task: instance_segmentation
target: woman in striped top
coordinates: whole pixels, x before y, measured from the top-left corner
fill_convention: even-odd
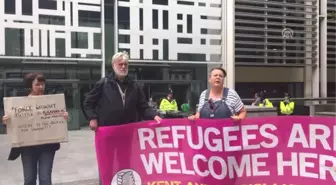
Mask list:
[[[195,115],[190,116],[189,119],[196,119],[200,118],[207,119],[211,119],[232,118],[235,122],[246,118],[246,110],[243,103],[241,99],[235,90],[227,88],[223,88],[224,83],[224,79],[226,76],[226,71],[222,68],[218,67],[214,68],[210,71],[209,77],[210,89],[203,91],[200,96],[198,109]]]

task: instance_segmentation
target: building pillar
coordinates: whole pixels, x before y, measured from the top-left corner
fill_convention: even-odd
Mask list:
[[[312,63],[316,65],[311,66],[313,67],[312,72],[312,89],[313,89],[312,93],[312,97],[315,98],[319,98],[320,96],[320,70],[319,59],[320,55],[319,50],[320,49],[316,49],[317,54],[316,55],[316,60]],[[317,28],[317,34],[316,38],[317,38],[316,42],[317,48],[319,48],[320,44],[319,43],[319,19],[317,15],[317,21],[315,24],[315,25]],[[315,13],[317,13],[318,16],[319,14],[319,3],[317,0],[317,7],[318,7]],[[311,58],[313,58],[313,56],[315,55],[311,54]],[[312,4],[312,2],[308,2],[306,3]],[[311,17],[314,15],[308,15]],[[317,101],[313,103],[318,103],[318,101]],[[312,50],[313,52],[313,49]]]
[[[221,54],[222,67],[226,70],[227,74],[227,76],[225,82],[225,86],[229,88],[235,88],[235,0],[224,0],[226,1],[222,1],[222,56]]]
[[[164,68],[162,72],[163,72],[163,80],[171,80],[171,75],[170,77],[169,69],[168,68]]]
[[[101,66],[101,76],[102,78],[105,77],[106,72],[105,55],[105,1],[103,0],[101,0],[101,60],[102,58],[101,63],[102,61]]]
[[[118,52],[119,51],[119,47],[118,43],[119,43],[118,39],[119,31],[118,33],[119,28],[118,21],[118,0],[114,0],[114,54]]]
[[[315,50],[313,48],[314,42],[311,40],[307,40],[305,41],[306,47],[305,51],[306,51],[305,69],[304,76],[305,74],[304,81],[304,97],[309,98],[318,98],[320,95],[320,80],[319,51],[317,48],[316,53],[317,52],[315,60],[314,59],[314,55],[311,53]],[[306,9],[305,7],[305,12],[309,13],[311,14],[306,14],[305,18],[307,18],[306,25],[309,26],[316,26],[319,28],[319,20],[317,17],[317,21],[316,24],[312,24],[314,23],[308,19],[312,19],[313,17],[314,16],[310,13],[314,13],[312,7],[311,9],[312,3],[307,1],[304,5],[308,5]],[[315,107],[314,105],[320,103],[317,101],[307,101],[306,100],[305,105],[310,106],[310,115],[313,116],[315,112]],[[312,32],[314,28],[310,27],[306,27],[305,29],[306,33],[306,38],[312,38],[313,36]],[[317,39],[316,44],[318,49],[319,47],[319,37],[317,36],[316,39]],[[319,14],[319,4],[317,3],[318,8],[317,9],[315,13]],[[319,34],[318,28],[317,30],[317,34],[318,36]]]
[[[306,54],[304,76],[304,97],[311,98],[318,98],[319,96],[319,61],[318,63],[319,56],[319,52],[317,49],[316,52],[317,52],[316,57],[317,60],[313,60],[314,56],[312,52],[314,51],[313,47],[311,46],[315,44],[312,40],[306,40],[305,42],[306,46],[305,48]],[[307,38],[312,38],[313,36],[312,32],[314,28],[310,27],[306,27],[305,29]],[[312,3],[307,1],[304,5],[308,5],[306,9],[304,10],[308,13],[313,13],[313,11],[311,7]],[[318,20],[316,24],[316,25],[310,20],[306,20],[306,25],[312,26],[318,26]],[[314,18],[312,14],[306,14],[305,18],[310,19]],[[316,45],[319,46],[318,36],[317,38]],[[306,105],[310,104],[308,101]]]
[[[310,59],[305,59],[304,79],[304,97],[307,98],[311,98],[312,96],[312,60]],[[311,56],[312,55],[308,53],[312,50],[312,47],[306,46],[305,49],[305,53],[306,58],[310,58]],[[306,33],[306,37],[310,37],[313,35],[309,33],[312,29],[308,27],[306,27],[305,30]],[[306,40],[305,43],[307,45],[311,45],[312,43],[312,41],[310,40]],[[312,26],[312,22],[310,21],[306,21],[306,25]],[[309,12],[313,11],[309,8],[306,8],[305,11],[307,12]],[[311,15],[306,15],[306,18],[311,18]],[[304,3],[306,4],[306,5],[310,3],[308,2]]]
[[[320,21],[320,51],[319,55],[320,59],[320,68],[321,96],[322,98],[326,98],[327,96],[327,0],[320,0],[320,12],[319,14],[321,18]]]
[[[4,67],[0,67],[0,80],[1,78],[6,79],[6,72]]]

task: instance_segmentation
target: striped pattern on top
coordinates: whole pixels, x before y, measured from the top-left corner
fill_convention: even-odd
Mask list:
[[[232,114],[236,114],[242,109],[244,105],[241,99],[235,90],[231,89],[229,89],[228,94],[225,101],[229,108],[232,113]],[[205,100],[206,90],[204,90],[201,94],[199,100],[198,112],[200,112],[200,111],[204,105],[205,104]],[[221,99],[213,99],[213,101],[221,101]]]

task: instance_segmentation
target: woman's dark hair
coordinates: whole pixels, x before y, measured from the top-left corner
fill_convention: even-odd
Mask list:
[[[224,79],[227,75],[227,74],[225,70],[226,69],[224,69],[221,67],[214,67],[216,68],[212,68],[210,71],[210,75],[214,70],[219,70],[223,72],[224,76]]]
[[[45,82],[45,78],[43,74],[39,73],[29,73],[27,74],[26,74],[23,80],[24,85],[25,87],[30,89],[32,88],[32,84],[35,79],[37,79],[38,82]]]

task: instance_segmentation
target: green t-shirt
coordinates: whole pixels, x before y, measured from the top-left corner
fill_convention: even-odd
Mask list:
[[[187,103],[185,103],[181,105],[181,108],[182,112],[188,112],[190,109],[190,105]]]

